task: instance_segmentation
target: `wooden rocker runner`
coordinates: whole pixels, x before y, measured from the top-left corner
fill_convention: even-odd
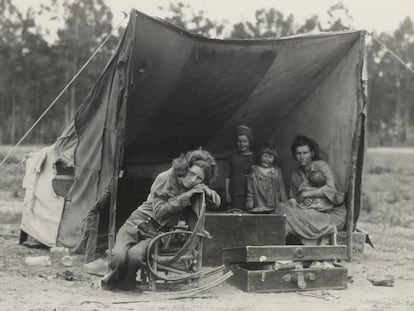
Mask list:
[[[184,227],[176,228],[172,231],[161,234],[153,238],[148,246],[146,259],[147,271],[149,278],[151,291],[155,293],[157,280],[161,280],[167,283],[176,283],[189,282],[193,281],[200,291],[210,288],[209,283],[200,287],[200,279],[211,276],[220,272],[224,271],[224,265],[207,270],[202,271],[203,241],[206,238],[210,238],[210,235],[204,230],[206,205],[204,194],[195,196],[192,209],[197,219],[193,230],[189,230]],[[212,281],[211,284],[218,285],[232,275],[226,274],[226,278],[220,277],[220,282]],[[178,239],[182,243],[182,247],[172,247],[171,244]],[[198,293],[197,289],[193,289],[191,293]]]

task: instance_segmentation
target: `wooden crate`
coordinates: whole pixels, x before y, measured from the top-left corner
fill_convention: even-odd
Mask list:
[[[336,260],[347,259],[346,246],[298,246],[250,246],[227,248],[223,250],[223,257],[224,261],[235,274],[230,281],[233,285],[247,292],[283,292],[303,290],[332,289],[343,289],[347,287],[347,269],[335,263]],[[334,268],[295,268],[294,262],[301,262],[303,266],[308,267],[311,261],[323,261],[325,260],[334,263]],[[276,269],[275,261],[291,261],[292,269]]]
[[[228,281],[241,290],[248,292],[281,292],[304,291],[330,289],[343,289],[347,288],[347,269],[338,265],[333,269],[304,269],[282,270],[263,270],[257,269],[253,270],[249,267],[243,266],[243,264],[231,265],[231,269],[234,274]]]
[[[307,246],[302,245],[298,246],[249,246],[230,248],[225,248],[223,251],[223,259],[226,264],[256,262],[264,263],[265,262],[274,262],[280,260],[305,261],[322,260],[332,260],[347,259],[346,246]]]
[[[206,215],[205,228],[213,238],[204,240],[203,257],[203,266],[217,266],[223,264],[223,248],[236,247],[240,247],[246,245],[285,245],[286,216],[279,214],[258,215],[248,214],[236,214],[210,213]]]
[[[365,233],[356,232],[352,232],[352,257],[358,259],[363,258],[364,254],[366,235]],[[339,232],[338,231],[336,240],[338,245],[347,245],[348,239],[347,232]]]

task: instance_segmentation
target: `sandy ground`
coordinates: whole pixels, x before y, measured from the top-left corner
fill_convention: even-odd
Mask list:
[[[414,310],[414,228],[413,223],[381,221],[380,220],[376,223],[365,221],[369,217],[363,214],[359,227],[370,233],[377,249],[373,249],[366,245],[364,259],[342,264],[347,267],[350,278],[347,290],[329,290],[294,293],[279,293],[253,294],[245,293],[225,283],[209,291],[199,298],[169,301],[145,302],[130,304],[113,304],[113,302],[141,299],[152,295],[132,292],[108,292],[94,287],[98,277],[84,273],[80,258],[76,258],[74,266],[69,268],[56,264],[49,267],[36,267],[24,265],[24,260],[27,256],[50,255],[48,250],[31,249],[18,244],[19,222],[21,210],[21,199],[14,198],[7,192],[0,191],[0,310],[174,310],[278,310],[282,311],[293,310],[340,310],[344,311],[387,310]],[[366,279],[372,275],[383,277],[390,276],[395,279],[393,287],[374,286]],[[409,196],[404,202],[393,202],[386,206],[392,208],[402,206],[409,211],[407,215],[413,215],[414,199]],[[69,281],[57,276],[70,270],[75,280]],[[378,204],[383,202],[370,201],[372,210]],[[367,179],[376,178],[378,172],[374,169],[372,175]],[[383,189],[376,184],[378,192],[383,193]],[[390,180],[385,175],[385,180]]]
[[[295,293],[283,293],[253,294],[245,293],[227,284],[223,284],[211,290],[202,298],[115,305],[111,302],[139,299],[148,294],[139,295],[133,292],[109,292],[93,287],[94,281],[99,278],[82,272],[82,264],[67,268],[57,265],[50,267],[31,267],[23,265],[24,257],[47,254],[48,250],[35,250],[18,245],[17,237],[3,236],[0,241],[1,254],[0,259],[0,310],[151,310],[287,310],[341,310],[345,311],[384,310],[414,310],[414,245],[412,241],[414,237],[414,229],[395,227],[385,227],[369,224],[361,224],[362,227],[372,233],[377,249],[367,248],[364,260],[344,264],[349,270],[349,275],[353,277],[346,290],[330,290]],[[373,286],[366,278],[371,275],[384,276],[389,275],[395,278],[394,287],[383,287]],[[56,277],[56,273],[62,273],[67,270],[73,272],[78,281],[67,281]],[[15,233],[16,226],[4,226],[1,231]]]

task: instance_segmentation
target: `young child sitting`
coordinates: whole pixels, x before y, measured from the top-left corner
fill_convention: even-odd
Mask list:
[[[238,152],[232,154],[227,161],[227,170],[224,175],[225,181],[225,194],[226,202],[231,205],[231,211],[243,211],[245,206],[246,194],[246,176],[250,170],[251,165],[254,163],[254,155],[250,149],[250,143],[253,137],[251,129],[245,125],[237,126],[234,136],[234,141]]]
[[[286,202],[287,200],[282,174],[280,169],[275,166],[275,160],[277,156],[277,152],[274,146],[270,144],[263,146],[259,155],[259,165],[253,165],[251,168],[251,172],[247,177],[246,209],[250,212],[255,213],[264,213],[273,211],[278,207],[280,202]]]
[[[308,176],[308,182],[304,181],[299,187],[299,193],[305,191],[317,189],[325,186],[326,182],[326,178],[321,171],[311,171]],[[310,208],[315,209],[319,211],[325,211],[329,210],[333,208],[333,204],[325,197],[318,198],[310,198],[312,204],[305,204],[304,202],[298,203],[299,207],[304,208]]]

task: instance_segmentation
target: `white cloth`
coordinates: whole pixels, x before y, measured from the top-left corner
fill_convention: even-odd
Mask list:
[[[52,185],[52,180],[55,176],[54,164],[56,161],[57,157],[54,145],[44,149],[37,153],[30,154],[26,163],[26,173],[22,183],[26,191],[24,201],[24,207],[22,217],[21,230],[22,230],[40,242],[51,247],[55,246],[64,205],[64,198],[56,195],[53,190]]]
[[[24,206],[24,212],[31,209],[33,205],[34,199],[34,192],[37,182],[38,177],[40,173],[42,165],[46,158],[47,152],[47,148],[45,148],[40,151],[35,153],[30,153],[26,155],[25,175],[23,179],[22,186],[25,190],[25,195],[23,204]]]

